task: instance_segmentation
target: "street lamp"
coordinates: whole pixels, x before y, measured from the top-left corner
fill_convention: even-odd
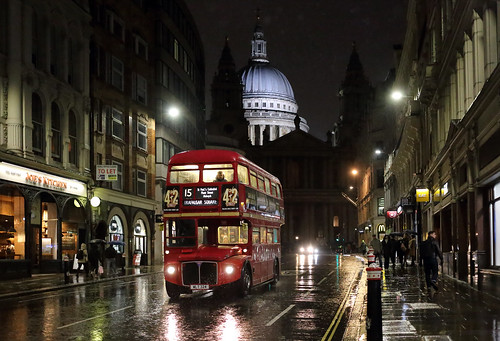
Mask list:
[[[356,169],[352,169],[351,173],[353,174],[351,175],[357,175],[358,174],[358,170]]]
[[[168,111],[168,115],[173,118],[174,118],[178,117],[180,113],[179,109],[175,107],[171,107]]]
[[[391,93],[391,97],[393,100],[398,101],[402,99],[404,97],[405,97],[401,91],[397,90],[396,90]]]

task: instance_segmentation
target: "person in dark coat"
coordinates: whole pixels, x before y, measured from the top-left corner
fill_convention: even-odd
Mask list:
[[[388,269],[389,265],[389,263],[392,253],[392,248],[390,239],[388,235],[385,235],[382,242],[382,253],[384,257],[384,269]],[[393,265],[394,263],[394,258],[393,260]]]
[[[437,258],[439,258],[442,264],[443,260],[443,256],[438,243],[436,239],[436,231],[429,231],[427,240],[423,242],[420,247],[420,256],[423,262],[426,281],[427,288],[430,290],[431,286],[436,290],[438,290],[437,282],[438,276],[438,265]]]

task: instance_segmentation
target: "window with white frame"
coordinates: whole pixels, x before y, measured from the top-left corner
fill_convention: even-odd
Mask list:
[[[106,14],[106,26],[107,30],[113,34],[116,37],[122,41],[124,41],[125,35],[125,28],[124,21],[113,12],[111,11],[107,11]]]
[[[134,46],[136,55],[137,55],[146,60],[148,59],[148,45],[144,39],[137,35],[134,36],[134,41],[135,45]]]
[[[147,126],[145,123],[138,121],[137,124],[137,147],[143,150],[147,151]]]
[[[112,161],[112,165],[116,165],[117,167],[117,179],[118,180],[110,182],[112,183],[112,189],[115,190],[123,190],[123,166],[121,163],[114,161]]]
[[[137,75],[136,80],[136,100],[141,103],[146,105],[147,103],[147,80],[143,77],[139,75]]]
[[[146,197],[147,192],[146,189],[147,177],[146,172],[139,170],[137,170],[136,175],[137,173],[136,186],[136,192],[138,196],[141,196]]]
[[[119,139],[124,140],[124,122],[123,113],[114,108],[112,110],[112,136]]]
[[[123,62],[119,59],[113,56],[112,55],[111,66],[112,70],[111,71],[111,84],[115,87],[122,91],[123,91],[124,87],[124,66]]]

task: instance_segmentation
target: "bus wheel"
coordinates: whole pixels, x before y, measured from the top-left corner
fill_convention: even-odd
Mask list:
[[[170,298],[175,299],[179,298],[180,294],[180,291],[178,287],[174,284],[167,282],[166,283],[166,289],[167,293]]]
[[[251,277],[250,270],[246,266],[242,271],[242,273],[240,281],[240,297],[244,297],[250,293],[251,283]]]
[[[274,263],[273,272],[273,276],[272,285],[276,285],[279,280],[280,275],[279,270],[279,265],[278,260],[275,260]]]

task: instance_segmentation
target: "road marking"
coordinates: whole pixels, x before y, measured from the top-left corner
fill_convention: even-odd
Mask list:
[[[289,306],[274,318],[267,323],[266,326],[270,326],[272,325],[279,319],[295,306],[295,304],[292,304]]]
[[[342,317],[344,313],[347,306],[347,302],[350,296],[354,282],[358,276],[355,275],[351,281],[347,293],[344,298],[337,311],[329,327],[321,340],[322,341],[328,340],[331,341],[340,323]],[[362,270],[361,268],[360,273]]]
[[[103,314],[95,316],[94,317],[82,320],[69,324],[58,327],[57,329],[61,329],[65,328],[78,324],[92,320],[108,315],[124,310],[134,307],[132,305],[123,308],[108,312],[108,313]]]

